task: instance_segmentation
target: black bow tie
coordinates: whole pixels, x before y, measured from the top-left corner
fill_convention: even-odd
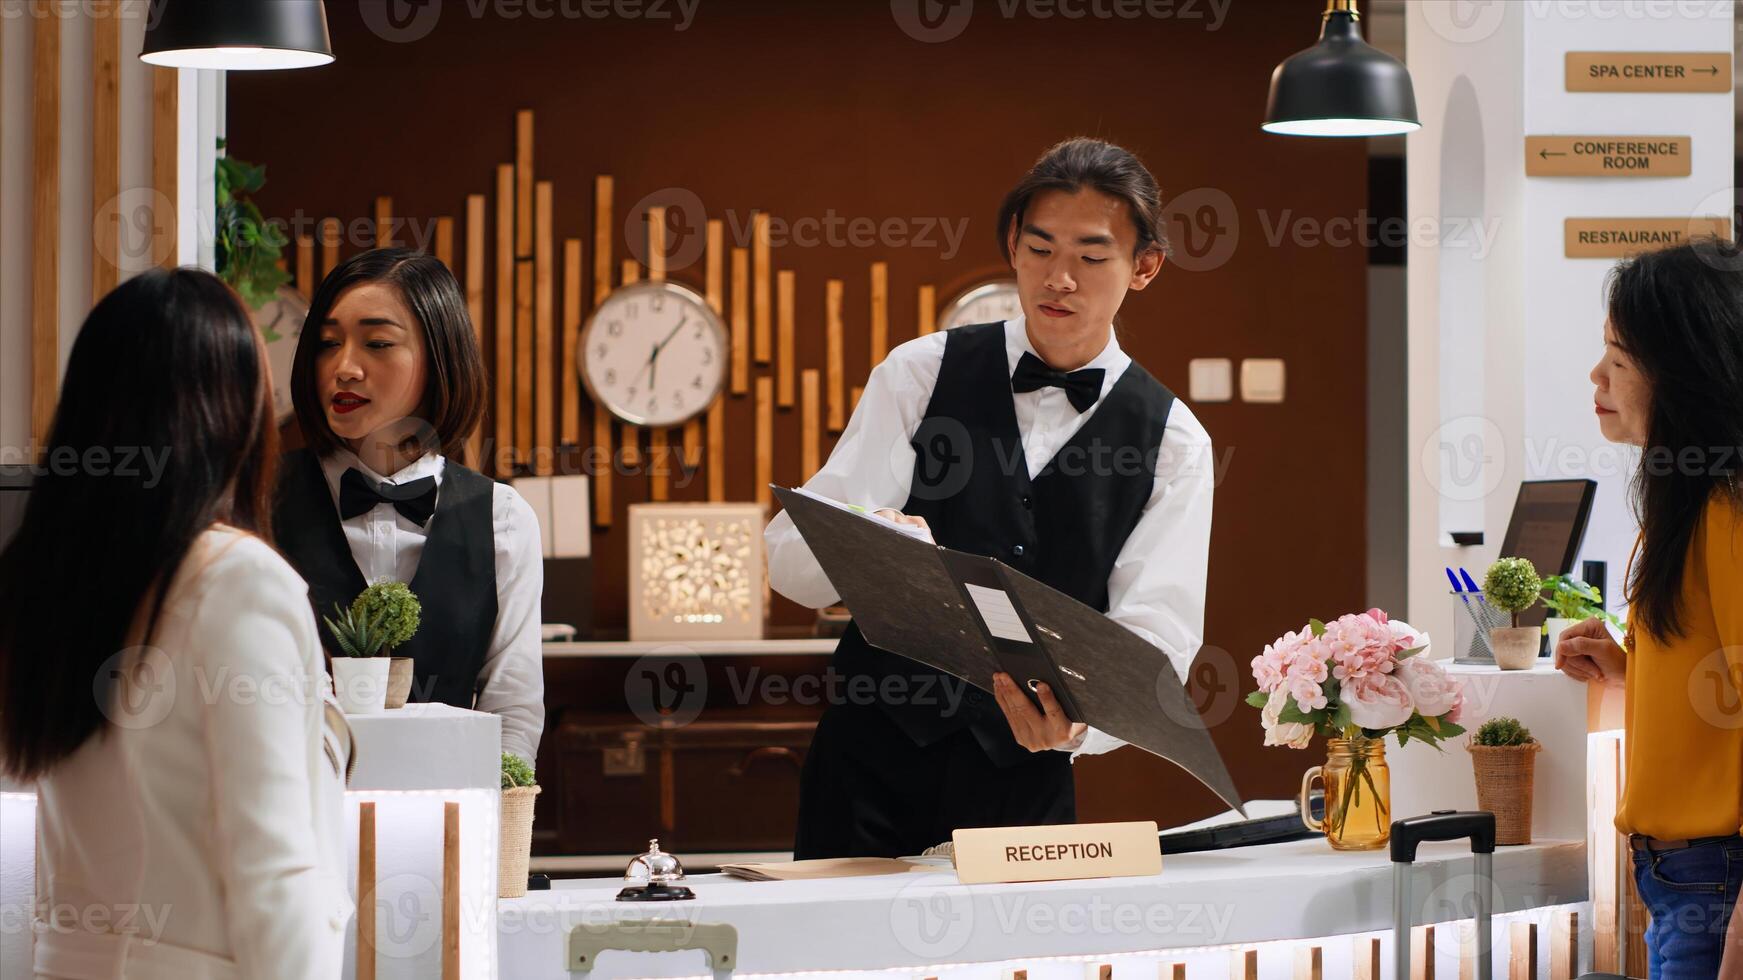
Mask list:
[[[1024,352],[1011,378],[1012,392],[1023,393],[1049,386],[1063,388],[1073,408],[1080,413],[1091,407],[1099,398],[1105,373],[1104,369],[1083,369],[1067,373],[1049,367],[1032,353]]]
[[[434,511],[438,488],[434,476],[428,476],[402,484],[383,483],[375,484],[356,468],[350,468],[342,475],[340,487],[340,519],[348,519],[366,513],[381,503],[392,504],[400,514],[421,527],[427,523]]]

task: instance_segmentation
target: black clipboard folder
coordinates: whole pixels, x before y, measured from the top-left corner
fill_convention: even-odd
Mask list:
[[[1166,654],[1098,611],[990,557],[964,553],[931,544],[787,488],[772,489],[870,644],[949,673],[990,693],[994,672],[1005,672],[1027,689],[1035,681],[1047,682],[1070,720],[1083,722],[1178,765],[1244,815],[1243,802],[1205,726]]]

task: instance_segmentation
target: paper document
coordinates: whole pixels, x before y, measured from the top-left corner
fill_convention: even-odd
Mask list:
[[[1033,639],[1024,626],[1008,594],[1001,590],[965,582],[966,587],[990,633],[997,638],[1032,644]]]
[[[930,544],[936,543],[928,530],[915,525],[902,523],[891,520],[863,507],[847,504],[815,493],[800,487],[794,487],[793,492],[829,505],[840,510],[855,514],[874,523],[893,529],[908,536]]]
[[[720,865],[720,872],[749,881],[809,880],[814,879],[900,874],[926,869],[927,865],[891,858],[859,857],[804,860],[780,863],[753,863]]]

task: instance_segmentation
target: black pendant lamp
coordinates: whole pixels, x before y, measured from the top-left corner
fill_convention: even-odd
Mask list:
[[[237,70],[259,70],[313,67],[331,63],[333,59],[322,0],[152,0],[141,60],[162,67]]]
[[[1284,135],[1336,137],[1397,135],[1420,129],[1410,75],[1403,63],[1366,43],[1361,34],[1355,0],[1328,0],[1319,42],[1281,62],[1273,72],[1263,130]]]

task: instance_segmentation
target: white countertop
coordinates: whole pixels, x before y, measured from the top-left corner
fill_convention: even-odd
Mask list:
[[[448,790],[466,788],[499,789],[501,782],[501,720],[497,715],[435,703],[411,703],[400,708],[374,713],[345,715],[355,740],[355,767],[348,782],[349,790]]]
[[[1167,857],[1159,876],[1001,885],[960,886],[948,865],[901,875],[791,882],[746,882],[719,875],[699,875],[686,882],[698,893],[695,901],[654,905],[614,901],[622,882],[617,878],[557,881],[551,890],[499,902],[500,975],[521,980],[568,980],[562,968],[565,937],[572,927],[644,922],[729,923],[739,931],[738,971],[752,973],[831,969],[869,970],[913,968],[1034,956],[1095,955],[1319,937],[1391,928],[1392,869],[1387,851],[1335,853],[1321,839]],[[1496,913],[1586,900],[1585,842],[1560,840],[1497,849],[1495,860]],[[1423,844],[1413,875],[1413,897],[1419,923],[1455,919],[1468,904],[1473,863],[1466,843]],[[698,952],[657,956],[622,954],[600,959],[595,978],[620,975],[632,965],[634,976],[684,976],[706,971]]]

